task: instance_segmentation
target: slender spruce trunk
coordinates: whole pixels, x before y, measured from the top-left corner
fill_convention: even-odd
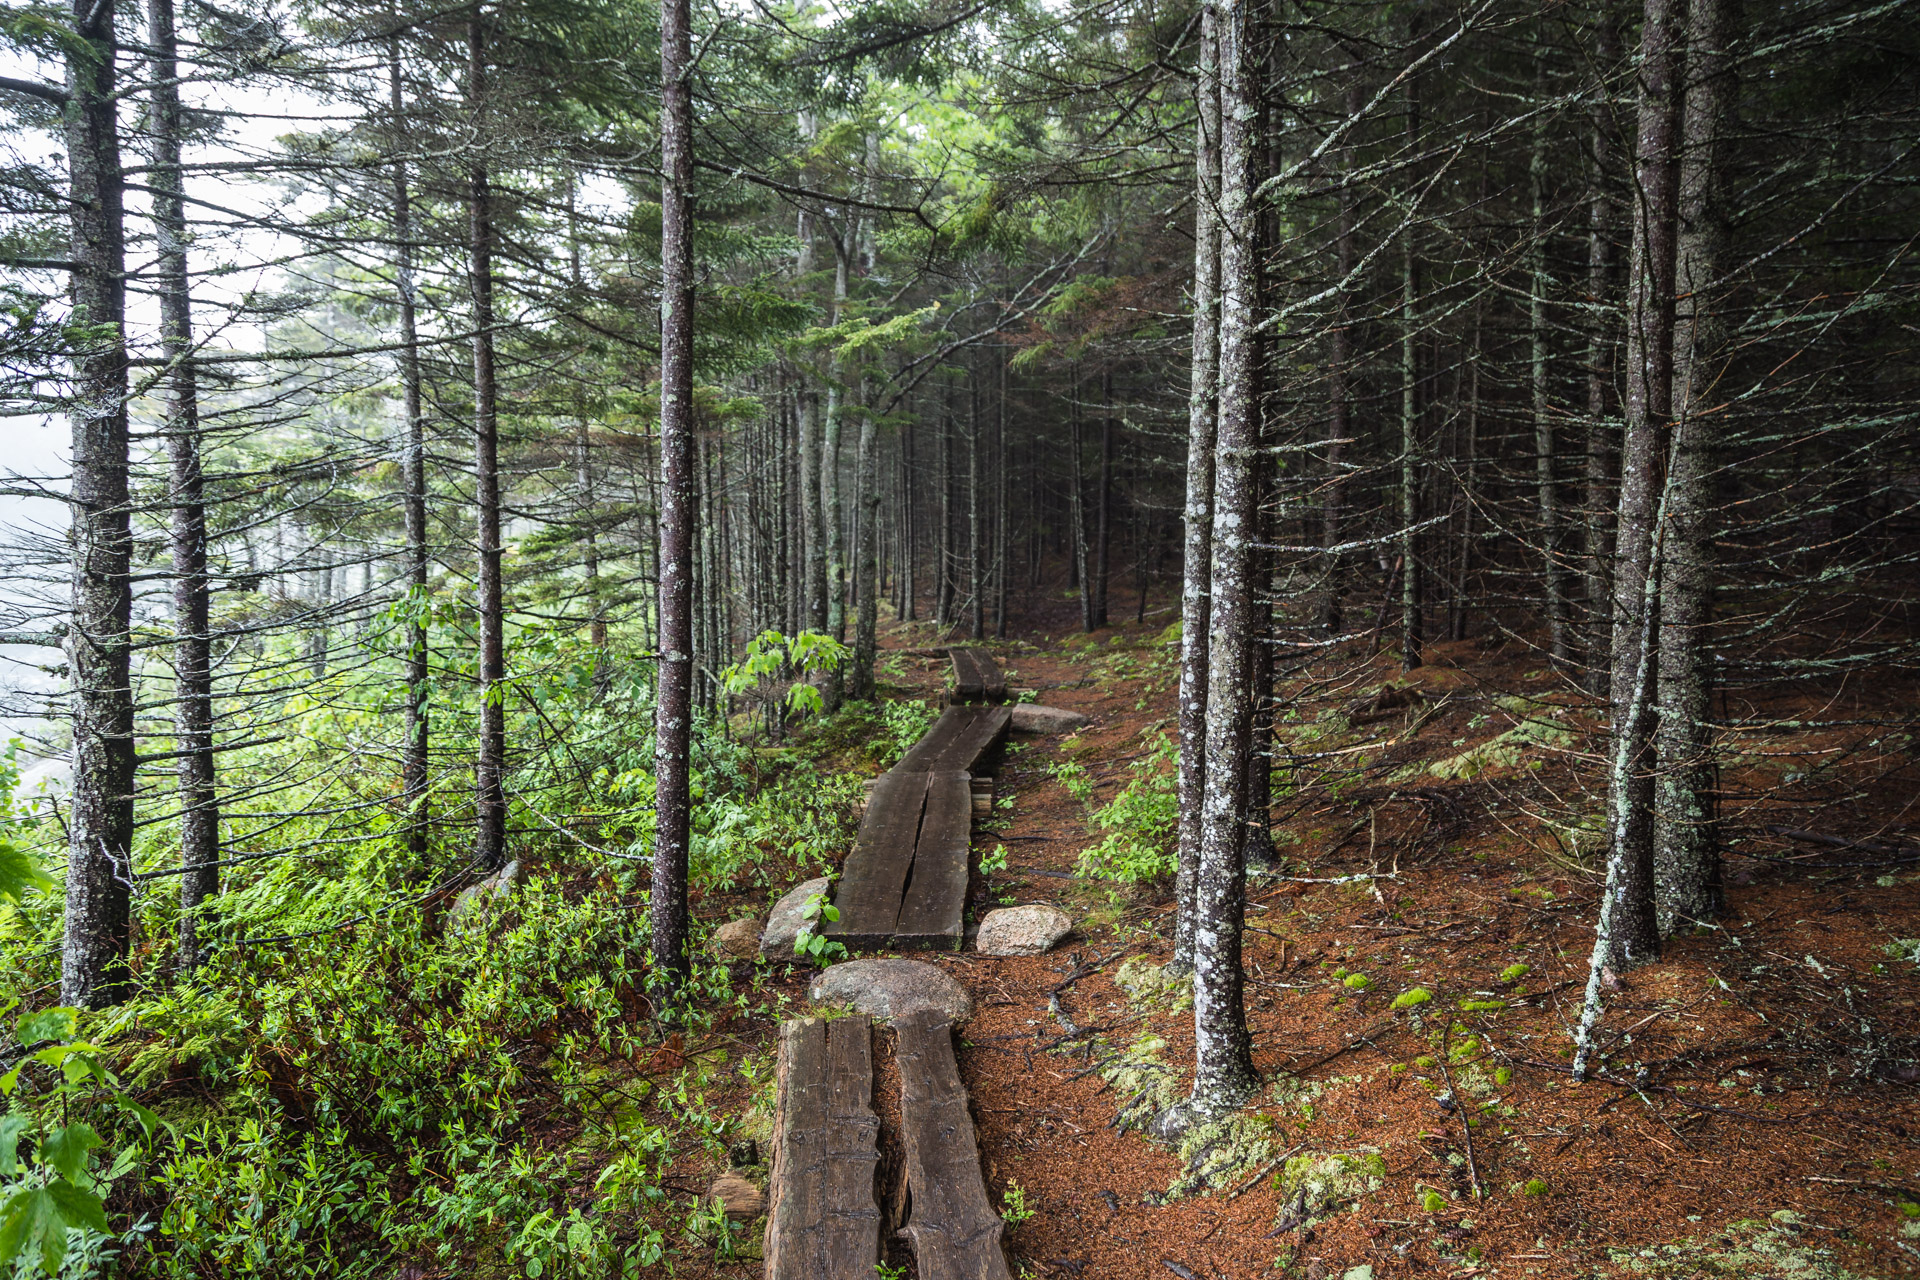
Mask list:
[[[940,520],[936,582],[936,621],[943,628],[950,626],[953,620],[955,590],[954,510],[954,487],[955,481],[954,450],[955,420],[953,387],[949,380],[943,388],[943,411],[941,423],[939,470]]]
[[[1601,69],[1589,126],[1590,167],[1588,200],[1587,327],[1586,358],[1587,380],[1583,569],[1586,604],[1585,683],[1590,694],[1606,695],[1610,684],[1617,439],[1608,414],[1617,344],[1614,321],[1616,214],[1613,134],[1615,127],[1608,73],[1619,56],[1619,32],[1617,16],[1603,8],[1595,29],[1595,62]]]
[[[1626,353],[1626,426],[1622,450],[1612,632],[1612,771],[1609,796],[1612,913],[1604,943],[1615,970],[1650,961],[1659,955],[1653,875],[1652,824],[1655,762],[1651,711],[1658,679],[1657,652],[1649,650],[1658,633],[1656,515],[1664,485],[1665,426],[1670,416],[1673,366],[1679,48],[1675,0],[1646,0],[1639,65],[1639,98]]]
[[[401,342],[398,359],[405,427],[405,452],[402,470],[405,558],[409,595],[406,672],[407,687],[402,766],[402,785],[409,857],[417,867],[427,855],[430,835],[429,790],[430,694],[429,635],[425,620],[430,568],[427,516],[426,433],[418,339],[418,295],[415,281],[410,176],[404,158],[392,166],[392,215],[396,246],[395,277]],[[390,105],[396,132],[402,130],[405,111],[398,38],[388,45],[388,81]]]
[[[124,190],[116,112],[115,0],[73,0],[75,38],[65,62],[73,323],[96,327],[79,341],[73,357],[70,512],[71,602],[66,644],[71,707],[73,787],[67,815],[69,847],[59,1000],[64,1005],[102,1008],[124,999],[129,985],[131,854],[135,768],[134,702],[131,684],[131,548],[125,311]]]
[[[1259,592],[1252,555],[1258,514],[1253,464],[1259,441],[1254,327],[1258,299],[1256,221],[1252,200],[1257,116],[1247,0],[1222,0],[1217,18],[1220,74],[1220,332],[1206,736],[1207,763],[1194,934],[1195,1079],[1186,1110],[1195,1117],[1209,1117],[1242,1105],[1258,1088],[1245,1014],[1241,946],[1245,904],[1245,826],[1248,815],[1247,780],[1254,708],[1252,665]]]
[[[692,57],[689,0],[663,0],[661,7],[661,77],[662,217],[660,491],[658,608],[660,633],[655,726],[655,825],[651,886],[652,965],[657,989],[678,992],[689,970],[688,865],[691,809],[690,774],[693,663],[692,608],[693,540],[697,481],[694,452],[693,361]]]
[[[1006,639],[1008,632],[1007,610],[1010,568],[1010,513],[1008,507],[1008,446],[1010,361],[1004,347],[998,349],[998,415],[996,435],[995,482],[996,493],[994,550],[995,562],[993,577],[995,596],[995,638]]]
[[[818,392],[805,391],[801,393],[799,483],[804,545],[803,591],[806,625],[813,631],[825,633],[828,624],[826,534],[822,497],[822,436]]]
[[[1400,537],[1401,653],[1403,669],[1411,671],[1421,666],[1424,660],[1424,577],[1419,530],[1421,481],[1420,398],[1418,348],[1419,302],[1418,239],[1413,219],[1402,232],[1400,320],[1401,434],[1398,503],[1403,528]],[[1421,109],[1417,76],[1409,76],[1405,87],[1407,152],[1418,153],[1421,134]]]
[[[480,628],[478,662],[480,704],[476,777],[476,832],[473,861],[482,869],[495,870],[506,862],[505,717],[504,605],[502,580],[501,491],[498,456],[498,421],[494,337],[493,227],[490,176],[485,163],[474,163],[469,172],[470,283],[475,334],[472,347],[477,535],[476,589]],[[468,98],[477,119],[487,116],[485,30],[478,11],[468,24]]]
[[[1344,286],[1338,298],[1329,340],[1328,383],[1328,439],[1325,456],[1327,474],[1322,503],[1322,542],[1329,550],[1324,571],[1326,583],[1321,609],[1321,627],[1330,635],[1338,635],[1345,625],[1344,605],[1347,588],[1347,556],[1333,549],[1341,544],[1344,500],[1344,449],[1353,429],[1350,378],[1354,352],[1349,302]],[[1356,259],[1353,197],[1345,179],[1352,161],[1342,156],[1336,215],[1336,269],[1343,283],[1353,271]],[[1348,117],[1359,116],[1363,106],[1358,85],[1350,87],[1345,98]]]
[[[1090,630],[1108,626],[1108,603],[1110,579],[1112,509],[1112,478],[1114,443],[1114,420],[1112,406],[1112,372],[1105,368],[1102,372],[1102,414],[1099,441],[1098,499],[1095,515],[1095,534],[1092,552],[1092,579],[1090,595]]]
[[[204,956],[200,933],[205,902],[218,891],[219,821],[213,741],[214,717],[209,608],[208,550],[196,374],[192,362],[192,328],[183,179],[176,26],[173,0],[149,0],[149,58],[154,85],[151,96],[152,178],[162,356],[165,361],[165,424],[169,469],[173,612],[177,638],[174,652],[176,749],[182,752],[178,768],[182,876],[175,966],[180,978],[189,978]]]
[[[1731,53],[1733,0],[1689,0],[1687,72],[1678,177],[1677,309],[1672,393],[1674,422],[1660,586],[1657,747],[1660,769],[1655,795],[1654,866],[1658,918],[1662,933],[1709,922],[1722,908],[1713,796],[1717,778],[1709,720],[1713,673],[1707,638],[1714,589],[1712,479],[1718,433],[1712,399],[1726,333],[1720,297],[1712,290],[1730,238],[1723,175],[1723,138],[1736,84]]]
[[[1179,754],[1175,950],[1171,967],[1181,972],[1192,969],[1207,763],[1208,630],[1211,599],[1212,520],[1219,377],[1219,89],[1217,0],[1202,0],[1199,63],[1196,81],[1195,207],[1188,448],[1183,532],[1182,623],[1178,701]]]
[[[877,605],[880,586],[877,550],[882,495],[879,489],[877,428],[872,413],[861,413],[856,459],[856,483],[859,509],[854,548],[856,617],[854,651],[849,696],[858,701],[871,700],[874,695],[874,666],[877,649]]]
[[[1548,115],[1544,111],[1545,87],[1544,54],[1536,48],[1536,101],[1539,111],[1532,132],[1529,171],[1531,230],[1529,249],[1529,308],[1530,384],[1535,450],[1536,507],[1543,563],[1543,579],[1551,661],[1564,670],[1572,661],[1566,572],[1559,504],[1555,441],[1550,400],[1550,358],[1547,306],[1548,287],[1546,205],[1547,164],[1546,151]]]
[[[969,634],[973,640],[984,640],[984,585],[982,581],[983,521],[982,516],[981,435],[983,424],[979,383],[976,377],[970,380],[970,408],[967,436],[967,575],[969,598]]]

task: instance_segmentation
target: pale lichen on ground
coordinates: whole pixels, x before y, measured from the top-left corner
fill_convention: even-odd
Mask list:
[[[1644,1248],[1610,1250],[1612,1268],[1595,1276],[1632,1276],[1660,1280],[1681,1280],[1693,1277],[1776,1277],[1780,1280],[1874,1280],[1869,1276],[1841,1267],[1833,1250],[1819,1246],[1817,1239],[1803,1234],[1798,1213],[1783,1209],[1765,1219],[1738,1220],[1714,1235]]]

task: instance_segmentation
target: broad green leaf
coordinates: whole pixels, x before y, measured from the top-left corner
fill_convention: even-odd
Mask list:
[[[66,1007],[54,1007],[21,1017],[16,1025],[16,1037],[22,1046],[37,1044],[44,1041],[68,1041],[77,1033],[77,1010]]]
[[[69,1181],[77,1182],[85,1172],[89,1151],[103,1145],[103,1141],[92,1127],[84,1123],[77,1122],[51,1130],[41,1142],[38,1151],[38,1161],[53,1169]]]
[[[0,897],[19,902],[28,890],[36,890],[44,893],[52,888],[52,878],[43,871],[27,853],[10,842],[0,840]]]
[[[19,1138],[28,1128],[27,1118],[16,1114],[0,1115],[0,1179],[11,1179],[19,1170],[18,1149]]]

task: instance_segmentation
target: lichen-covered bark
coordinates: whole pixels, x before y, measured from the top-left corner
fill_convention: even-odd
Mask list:
[[[398,358],[405,429],[405,456],[403,462],[403,512],[408,586],[417,606],[423,606],[429,581],[425,420],[423,411],[417,323],[417,295],[414,272],[410,177],[404,158],[392,165],[392,213],[396,247],[395,276],[401,344]],[[427,626],[417,613],[408,627],[406,715],[402,767],[403,796],[407,811],[407,850],[416,863],[427,854],[430,823],[427,807],[430,723],[428,705],[430,675]],[[387,66],[390,110],[395,131],[401,129],[405,107],[397,39],[389,43]]]
[[[480,700],[475,787],[476,823],[474,861],[482,870],[495,870],[506,862],[504,598],[502,581],[501,492],[498,459],[498,423],[494,339],[493,227],[490,176],[485,164],[475,164],[469,173],[470,284],[474,324],[473,363],[476,532],[476,603],[479,616],[478,676]],[[485,28],[477,16],[469,22],[468,100],[477,118],[485,114]]]
[[[89,326],[74,355],[70,505],[71,611],[67,641],[74,783],[67,815],[69,842],[60,997],[62,1004],[98,1007],[118,1002],[127,982],[134,771],[134,706],[130,684],[130,535],[123,192],[115,98],[114,0],[74,0],[75,38],[67,55],[67,132],[74,323]]]
[[[1531,217],[1529,316],[1531,405],[1535,440],[1536,504],[1543,565],[1543,583],[1549,630],[1549,653],[1554,662],[1564,669],[1572,659],[1567,600],[1567,575],[1563,554],[1554,430],[1549,395],[1550,359],[1546,294],[1550,284],[1546,261],[1547,233],[1545,206],[1547,169],[1545,149],[1547,117],[1543,109],[1533,128],[1529,170]],[[1536,99],[1545,100],[1544,62],[1536,61]]]
[[[1626,353],[1626,419],[1620,483],[1611,655],[1612,736],[1609,820],[1621,867],[1609,943],[1615,968],[1656,959],[1660,942],[1655,921],[1651,838],[1654,764],[1649,691],[1657,685],[1657,654],[1648,651],[1657,626],[1656,512],[1663,486],[1663,436],[1670,409],[1674,311],[1677,67],[1675,0],[1646,0],[1638,73],[1639,95]]]
[[[659,645],[655,737],[656,808],[650,909],[653,967],[658,985],[676,989],[689,969],[687,883],[690,822],[690,747],[691,743],[693,516],[697,498],[693,441],[692,110],[690,18],[688,0],[664,0],[661,6],[662,158],[662,253],[659,616]]]
[[[1195,236],[1192,347],[1183,552],[1182,621],[1178,711],[1179,755],[1175,951],[1173,964],[1183,972],[1192,965],[1195,902],[1206,769],[1206,702],[1211,561],[1211,521],[1218,378],[1218,105],[1217,12],[1213,0],[1203,0],[1197,93]]]
[[[1713,594],[1711,473],[1717,435],[1711,399],[1726,333],[1713,286],[1728,238],[1728,212],[1721,178],[1722,138],[1734,84],[1734,67],[1728,51],[1730,0],[1689,0],[1687,81],[1680,145],[1672,445],[1660,589],[1657,746],[1660,768],[1655,794],[1654,863],[1657,914],[1663,934],[1710,919],[1720,911],[1720,881],[1712,795],[1716,775],[1708,717],[1712,682],[1711,657],[1705,642]]]
[[[180,909],[175,966],[180,975],[190,975],[202,958],[200,931],[202,907],[218,889],[219,829],[213,735],[214,726],[205,496],[195,369],[191,362],[192,328],[181,150],[181,106],[178,88],[177,38],[173,0],[149,0],[149,40],[154,86],[151,93],[152,179],[162,355],[168,366],[165,381],[165,427],[169,468],[171,557],[173,562],[175,721],[179,766],[181,867]]]
[[[1254,714],[1252,656],[1258,593],[1252,574],[1257,497],[1253,466],[1259,435],[1254,366],[1257,243],[1251,196],[1255,108],[1250,99],[1247,0],[1224,0],[1219,7],[1221,154],[1220,215],[1221,222],[1219,384],[1216,437],[1206,729],[1207,771],[1202,810],[1200,865],[1195,889],[1194,940],[1196,1067],[1190,1110],[1197,1115],[1213,1115],[1244,1103],[1257,1086],[1244,1010],[1241,944],[1244,907],[1244,828],[1247,816],[1247,766]]]
[[[1615,270],[1616,203],[1613,192],[1615,159],[1612,142],[1615,128],[1610,87],[1604,72],[1617,60],[1619,39],[1616,17],[1603,9],[1595,26],[1596,66],[1603,70],[1595,86],[1589,131],[1590,152],[1588,205],[1587,324],[1586,364],[1587,382],[1583,566],[1586,602],[1584,683],[1591,694],[1606,695],[1610,684],[1611,608],[1615,478],[1614,467],[1618,443],[1614,425],[1608,418],[1616,340],[1611,309],[1602,304],[1612,301]]]

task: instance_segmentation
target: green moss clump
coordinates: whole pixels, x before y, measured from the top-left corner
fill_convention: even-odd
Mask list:
[[[1391,1009],[1398,1010],[1410,1008],[1429,1002],[1432,998],[1431,992],[1422,987],[1414,987],[1396,996],[1391,1005]]]
[[[1387,1170],[1383,1156],[1373,1150],[1359,1153],[1303,1154],[1289,1158],[1275,1176],[1276,1187],[1281,1191],[1281,1221],[1292,1221],[1296,1215],[1309,1223],[1344,1205],[1354,1202],[1384,1186]]]
[[[1422,1206],[1427,1213],[1441,1213],[1446,1207],[1448,1201],[1437,1191],[1429,1190],[1423,1199]]]
[[[1364,974],[1355,973],[1348,976],[1344,979],[1344,987],[1356,991],[1363,991],[1371,987],[1371,980]]]
[[[1192,1005],[1192,981],[1190,976],[1166,973],[1166,966],[1156,964],[1145,957],[1136,956],[1126,961],[1114,975],[1113,981],[1138,1008],[1163,1008],[1176,1011],[1190,1009]]]

